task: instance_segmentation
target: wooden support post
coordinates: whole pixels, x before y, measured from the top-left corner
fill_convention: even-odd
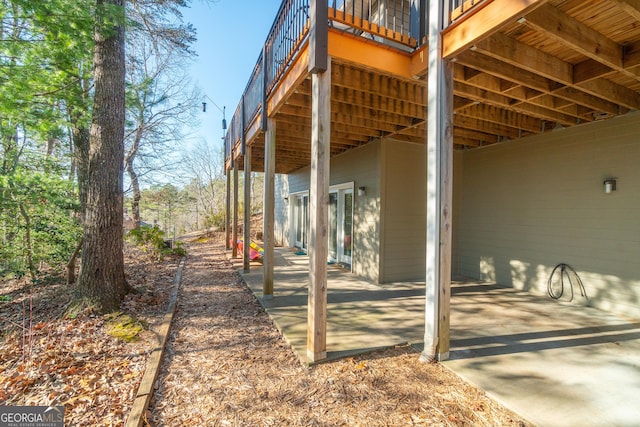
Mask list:
[[[230,231],[231,220],[230,216],[231,210],[231,174],[230,170],[226,170],[226,192],[225,215],[225,247],[227,250],[231,248],[231,229]]]
[[[309,37],[309,59],[308,70],[312,73],[326,72],[328,65],[328,9],[328,0],[312,0],[310,3],[309,20],[310,24]]]
[[[274,272],[274,248],[275,244],[274,221],[274,213],[275,193],[274,180],[275,176],[276,134],[276,121],[269,118],[265,140],[264,178],[263,213],[263,233],[264,243],[263,266],[263,298],[273,298]]]
[[[310,206],[309,271],[307,348],[307,355],[312,363],[326,358],[327,285],[328,227],[328,195],[329,187],[330,141],[331,61],[329,57],[326,72],[312,74],[312,120],[310,194],[309,200]]]
[[[446,360],[449,355],[449,312],[451,269],[451,215],[452,193],[452,162],[453,80],[452,64],[442,59],[442,41],[441,30],[444,26],[443,18],[446,14],[444,2],[434,1],[429,4],[429,41],[428,101],[427,162],[427,237],[425,327],[424,349],[421,359],[426,360]]]
[[[246,274],[250,271],[250,257],[251,229],[250,225],[251,217],[251,146],[245,146],[244,163],[244,225],[243,229],[244,233],[243,242],[243,269]]]
[[[238,180],[238,165],[236,160],[234,158],[233,163],[233,171],[234,189],[233,204],[232,243],[232,257],[237,259],[237,249],[238,231],[237,227],[238,221]]]

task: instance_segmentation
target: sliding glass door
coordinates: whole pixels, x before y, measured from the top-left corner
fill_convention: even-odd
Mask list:
[[[342,264],[349,267],[352,261],[353,231],[353,183],[331,187],[329,192],[328,215],[328,262]],[[308,247],[307,243],[309,220],[309,194],[300,194],[294,197],[294,222],[295,246],[306,251]]]

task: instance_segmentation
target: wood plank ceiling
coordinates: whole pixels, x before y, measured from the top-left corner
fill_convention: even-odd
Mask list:
[[[525,136],[610,118],[640,108],[640,0],[549,0],[525,16],[507,25],[451,59],[454,63],[454,143],[456,149],[470,149]],[[332,71],[332,101],[331,152],[333,156],[383,137],[389,137],[413,143],[424,143],[426,138],[426,69],[413,78],[391,75],[344,60],[334,59]],[[278,173],[289,173],[310,164],[311,80],[306,78],[275,115],[277,140],[276,167]],[[250,143],[253,147],[252,170],[263,170],[264,134],[260,134]]]

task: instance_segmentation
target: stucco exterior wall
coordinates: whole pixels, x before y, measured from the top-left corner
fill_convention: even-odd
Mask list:
[[[464,152],[462,160],[458,160],[453,182],[460,180],[456,218],[459,223],[455,229],[457,273],[492,281],[541,294],[547,292],[547,281],[552,270],[558,263],[567,263],[577,271],[586,289],[589,300],[582,298],[576,288],[574,301],[610,311],[640,317],[640,183],[640,114],[632,113],[615,119],[558,130],[512,142]],[[603,179],[617,177],[617,192],[604,194]]]

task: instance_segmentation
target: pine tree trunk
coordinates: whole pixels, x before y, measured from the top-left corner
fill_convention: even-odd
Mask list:
[[[83,252],[79,281],[79,288],[83,296],[96,306],[98,310],[105,312],[116,310],[128,289],[124,273],[123,244],[123,182],[125,99],[124,12],[124,0],[96,0],[96,22],[94,56],[94,104],[89,155],[89,166]],[[116,9],[120,10],[119,16],[113,16]]]
[[[131,148],[125,156],[125,167],[130,179],[133,193],[132,204],[132,213],[131,213],[135,228],[139,228],[141,223],[140,212],[140,207],[139,207],[141,196],[141,192],[138,177],[134,167],[134,161],[139,150],[141,141],[143,134],[144,119],[142,112],[139,118],[138,126]]]
[[[87,197],[89,157],[90,135],[90,131],[88,128],[74,125],[72,131],[74,147],[75,147],[74,157],[76,169],[78,185],[80,206],[81,208],[81,221],[83,224],[86,216]]]
[[[141,224],[140,209],[140,205],[141,193],[140,186],[137,174],[134,169],[133,164],[133,158],[127,159],[125,167],[130,178],[133,195],[131,203],[131,216],[134,223],[134,228],[139,228]]]

